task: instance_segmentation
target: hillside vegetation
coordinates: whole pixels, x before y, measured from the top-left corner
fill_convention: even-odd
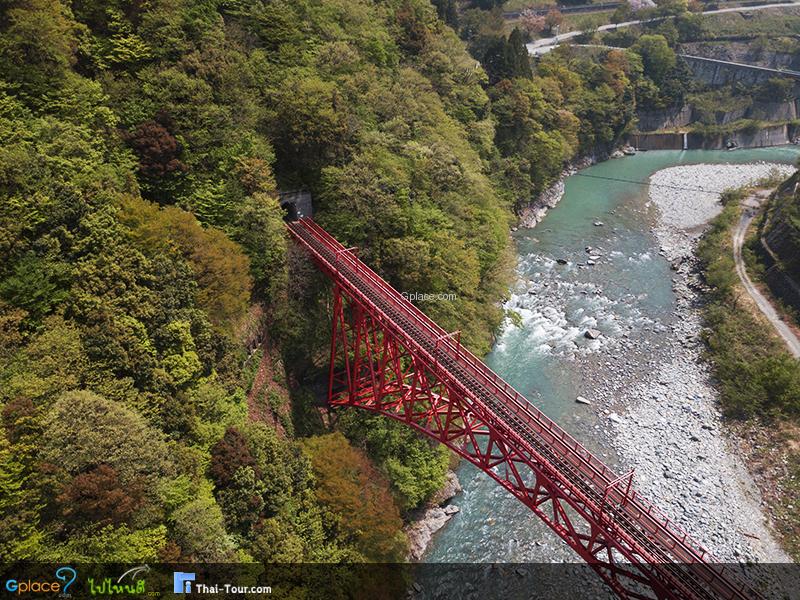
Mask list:
[[[739,201],[745,191],[726,194],[726,207],[701,240],[697,251],[706,281],[711,288],[708,302],[704,308],[704,315],[709,331],[706,339],[720,390],[723,410],[730,416],[741,418],[761,417],[765,419],[788,418],[795,419],[800,415],[800,369],[779,338],[759,320],[761,315],[741,306],[746,302],[736,271],[732,251],[731,232],[740,215]]]
[[[777,260],[777,267],[800,287],[800,177],[796,173],[780,187],[771,199],[759,233],[763,236],[773,254],[771,258]],[[777,289],[778,294],[796,310],[800,312],[800,305],[791,293],[781,294],[783,290]],[[792,292],[787,288],[785,292]]]
[[[741,441],[777,531],[782,535],[784,546],[793,558],[800,556],[800,514],[795,508],[800,478],[800,454],[798,450],[798,420],[800,416],[800,365],[745,293],[736,274],[732,248],[732,234],[741,214],[740,202],[747,189],[724,194],[726,206],[698,245],[698,254],[706,281],[711,288],[704,311],[708,352],[718,384],[722,409],[731,419],[730,424],[739,431]],[[791,213],[795,201],[793,189],[799,175],[795,174],[780,186],[771,199],[768,211],[778,223]],[[765,280],[763,266],[756,263],[756,257],[760,252],[760,235],[754,235],[745,250],[750,277]],[[795,242],[788,233],[785,239],[788,248]],[[787,231],[775,229],[781,237]]]
[[[318,220],[402,291],[454,294],[456,299],[422,304],[423,309],[480,353],[489,349],[509,277],[508,225],[517,209],[559,176],[565,161],[584,153],[609,151],[629,126],[638,94],[657,85],[657,65],[635,50],[609,52],[596,61],[553,52],[533,73],[518,35],[463,34],[485,70],[427,0],[272,0],[152,0],[9,0],[0,7],[0,475],[0,554],[5,560],[78,561],[392,561],[404,557],[403,516],[430,497],[444,481],[448,455],[396,423],[353,415],[332,434],[315,409],[314,381],[325,372],[327,285],[301,257],[291,258],[276,190],[306,187],[314,194]],[[273,357],[273,369],[259,387],[258,410],[248,400],[261,357]],[[280,409],[281,428],[262,416],[291,395],[291,410]]]

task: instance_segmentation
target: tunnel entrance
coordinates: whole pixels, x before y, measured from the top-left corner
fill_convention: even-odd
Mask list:
[[[283,202],[279,205],[285,212],[283,219],[286,222],[292,222],[298,220],[298,212],[296,207],[294,203],[286,201],[288,202]]]
[[[311,192],[304,190],[295,190],[291,191],[279,191],[279,198],[280,207],[285,213],[283,218],[285,222],[292,222],[304,218],[313,216]]]

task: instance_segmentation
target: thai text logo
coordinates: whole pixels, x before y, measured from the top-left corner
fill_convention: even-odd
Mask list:
[[[146,593],[146,581],[140,577],[142,573],[146,573],[150,570],[148,565],[142,565],[128,570],[124,573],[115,581],[111,578],[105,578],[98,580],[91,578],[87,579],[90,594],[93,596],[132,595],[141,595]]]

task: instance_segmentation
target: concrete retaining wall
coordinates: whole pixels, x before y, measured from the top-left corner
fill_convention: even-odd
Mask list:
[[[629,140],[629,144],[635,148],[641,150],[668,150],[675,149],[679,150],[684,149],[684,135],[676,133],[644,133],[640,134],[633,134]]]
[[[736,83],[741,83],[747,85],[756,85],[776,77],[791,77],[792,73],[785,73],[765,67],[751,66],[739,64],[734,64],[714,59],[685,55],[681,55],[696,78],[712,86],[719,86]]]
[[[684,144],[684,134],[678,133],[670,133],[652,132],[633,134],[628,138],[628,143],[639,150],[690,149],[724,149],[729,147],[731,141],[739,148],[755,148],[785,145],[791,143],[789,128],[786,124],[771,126],[752,132],[746,132],[742,131],[728,134],[705,134],[698,132],[691,132],[686,135],[686,139]]]

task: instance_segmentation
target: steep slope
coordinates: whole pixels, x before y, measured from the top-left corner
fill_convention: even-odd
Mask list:
[[[800,179],[796,173],[780,187],[770,201],[765,217],[760,227],[761,242],[757,249],[767,267],[765,279],[775,295],[796,311],[800,311]]]

